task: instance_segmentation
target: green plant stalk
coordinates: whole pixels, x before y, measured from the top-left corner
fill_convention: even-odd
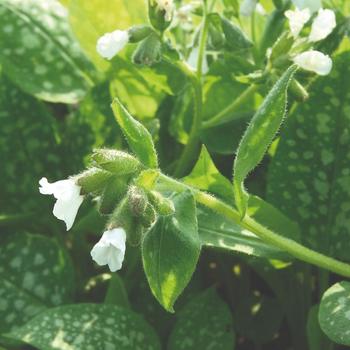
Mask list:
[[[203,105],[202,86],[202,77],[203,61],[205,53],[208,33],[208,27],[209,25],[207,15],[207,5],[204,0],[203,9],[204,12],[203,17],[203,24],[200,37],[197,65],[197,71],[195,76],[192,74],[187,74],[192,84],[194,93],[194,115],[188,141],[178,162],[174,175],[177,177],[183,176],[189,169],[195,157],[196,152],[198,152],[200,144],[200,132],[202,124]]]
[[[319,267],[338,274],[345,277],[350,277],[350,265],[310,249],[295,241],[275,233],[262,225],[247,215],[241,220],[241,216],[237,210],[209,194],[193,188],[167,176],[162,174],[159,179],[160,181],[160,189],[166,189],[180,192],[188,189],[192,191],[197,202],[202,204],[236,223],[253,233],[264,241],[287,252],[292,256],[305,262]]]
[[[243,104],[247,102],[249,98],[251,98],[258,89],[258,85],[253,84],[248,88],[237,98],[229,105],[224,109],[214,116],[208,120],[203,122],[202,125],[202,129],[207,129],[213,127],[217,125],[221,122],[224,117],[238,110]]]

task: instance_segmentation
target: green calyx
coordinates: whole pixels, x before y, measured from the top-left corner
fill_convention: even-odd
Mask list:
[[[76,176],[76,183],[82,188],[81,190],[82,194],[89,194],[96,193],[100,192],[108,181],[113,177],[113,173],[94,167],[89,169]]]

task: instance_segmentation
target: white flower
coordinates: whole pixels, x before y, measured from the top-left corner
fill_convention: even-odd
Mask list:
[[[66,223],[67,231],[71,228],[73,224],[77,214],[79,208],[83,201],[84,197],[80,193],[82,188],[76,184],[74,180],[70,179],[65,180],[61,180],[53,183],[49,183],[45,177],[39,181],[40,186],[39,189],[40,193],[46,195],[53,195],[57,200],[54,206],[53,213],[59,220],[62,220]]]
[[[297,38],[304,25],[307,23],[311,16],[310,11],[307,7],[306,9],[300,10],[298,8],[293,11],[289,10],[285,12],[285,16],[288,17],[290,30],[292,34],[295,39]]]
[[[195,8],[194,4],[190,3],[182,6],[175,12],[174,20],[172,24],[172,27],[180,26],[182,30],[188,31],[192,30],[193,26],[192,15],[191,17],[192,12]]]
[[[124,258],[126,246],[126,231],[122,228],[116,228],[104,232],[99,242],[95,245],[91,251],[92,258],[97,264],[101,266],[108,265],[111,272],[114,272],[121,269]]]
[[[173,13],[175,7],[173,1],[174,0],[156,0],[157,7],[159,11],[164,11],[165,13],[164,17],[167,22],[171,21]]]
[[[114,32],[104,34],[103,36],[98,39],[96,47],[97,52],[104,58],[110,60],[124,48],[129,41],[129,36],[128,31],[115,30]]]
[[[319,75],[325,75],[329,74],[332,68],[332,61],[330,57],[318,51],[312,50],[301,53],[294,58],[294,62],[300,67],[306,70],[315,72]]]
[[[322,7],[322,3],[321,0],[292,0],[293,4],[299,9],[303,9],[307,8],[313,13],[317,11]]]
[[[255,10],[257,4],[257,0],[243,0],[243,1],[240,7],[240,15],[245,16],[251,16],[252,14]]]
[[[310,42],[315,42],[323,39],[327,37],[333,30],[336,26],[336,20],[335,15],[333,11],[328,9],[320,9],[317,16],[313,22],[309,39]]]

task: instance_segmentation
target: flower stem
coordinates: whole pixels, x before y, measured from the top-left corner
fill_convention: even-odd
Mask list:
[[[180,192],[187,190],[191,190],[195,197],[196,201],[220,214],[226,218],[250,231],[260,238],[264,241],[289,253],[290,255],[303,261],[346,277],[350,277],[350,265],[310,249],[293,240],[277,234],[259,223],[247,215],[241,220],[241,216],[237,210],[218,199],[206,193],[191,187],[169,177],[165,175],[160,175],[160,189],[165,189]]]
[[[202,124],[202,111],[203,107],[202,84],[202,79],[203,59],[204,61],[209,25],[207,15],[207,4],[205,0],[203,3],[203,23],[200,37],[196,76],[189,76],[192,83],[194,94],[194,115],[188,141],[178,162],[176,168],[174,175],[180,177],[187,173],[187,172],[191,166],[197,152],[198,152],[200,144],[200,132]]]
[[[219,124],[225,116],[226,116],[233,113],[239,109],[244,103],[248,101],[248,99],[254,95],[254,94],[258,89],[258,85],[253,84],[248,88],[237,98],[229,105],[224,109],[222,110],[217,114],[208,120],[203,122],[202,125],[202,129],[207,129],[215,126]]]

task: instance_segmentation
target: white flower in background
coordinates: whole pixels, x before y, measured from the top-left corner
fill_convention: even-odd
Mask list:
[[[164,11],[165,13],[164,17],[167,22],[171,21],[173,13],[175,7],[173,1],[174,0],[156,0],[157,7],[159,11]]]
[[[128,31],[117,30],[110,33],[107,33],[98,39],[96,47],[97,52],[104,58],[109,60],[113,58],[117,54],[126,46],[129,41],[129,36]]]
[[[313,22],[310,34],[309,39],[310,42],[314,42],[319,41],[327,37],[333,30],[336,26],[336,19],[335,14],[332,10],[326,9],[320,9],[317,16]]]
[[[289,24],[290,30],[294,38],[296,39],[304,26],[309,20],[311,16],[310,11],[308,8],[302,9],[304,10],[299,10],[297,7],[294,11],[290,10],[286,11],[285,14],[289,21]]]
[[[320,0],[292,0],[293,4],[299,9],[303,9],[307,8],[313,13],[319,10],[322,6],[322,1]]]
[[[191,51],[191,52],[187,60],[187,63],[192,70],[195,71],[197,70],[198,57],[199,53],[199,49],[198,47],[194,47]],[[206,57],[203,55],[202,73],[205,74],[207,73],[209,69]]]
[[[182,6],[177,10],[175,12],[174,19],[172,25],[172,27],[180,26],[183,30],[189,31],[193,29],[193,26],[192,13],[197,6],[199,6],[195,3],[193,2]]]
[[[104,232],[99,242],[95,245],[91,251],[92,258],[97,264],[101,266],[108,265],[111,272],[114,272],[121,269],[124,258],[126,247],[126,231],[122,228],[116,228]]]
[[[62,180],[52,183],[48,182],[47,178],[43,177],[39,182],[40,185],[39,190],[41,194],[48,195],[53,195],[57,200],[54,206],[53,213],[58,219],[64,221],[66,225],[68,231],[72,226],[76,217],[79,208],[83,201],[84,197],[80,193],[82,188],[76,184],[74,180],[70,179]]]
[[[265,9],[261,3],[258,3],[256,6],[256,12],[260,15],[262,16],[266,16],[267,14],[266,10]]]
[[[252,14],[255,10],[257,4],[257,0],[243,0],[240,7],[240,15],[245,16],[251,16]]]
[[[332,68],[332,61],[330,57],[318,51],[310,50],[297,55],[294,59],[294,61],[297,65],[303,69],[317,73],[319,75],[325,75],[329,74]]]

